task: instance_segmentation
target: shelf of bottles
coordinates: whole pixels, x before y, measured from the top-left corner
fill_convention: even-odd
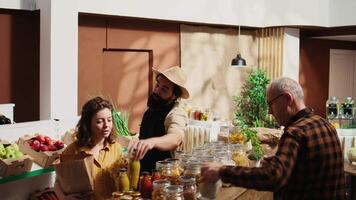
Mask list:
[[[356,109],[354,101],[355,100],[351,97],[346,97],[343,102],[340,101],[338,97],[334,96],[328,99],[326,103],[326,116],[329,122],[333,124],[335,128],[347,129],[352,128],[356,128]]]

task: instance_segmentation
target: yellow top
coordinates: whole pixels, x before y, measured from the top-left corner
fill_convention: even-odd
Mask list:
[[[112,192],[117,190],[115,185],[114,174],[118,169],[118,168],[124,161],[122,157],[121,148],[120,144],[117,141],[113,144],[106,144],[103,149],[100,150],[98,160],[94,158],[94,161],[92,169],[92,173],[94,185],[94,199],[100,200],[103,199],[107,199],[111,197]],[[81,154],[92,155],[89,148],[83,147],[79,147],[75,141],[65,149],[63,153],[68,155],[73,154]]]

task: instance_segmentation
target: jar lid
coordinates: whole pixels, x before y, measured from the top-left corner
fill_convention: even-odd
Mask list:
[[[166,187],[170,185],[170,181],[166,179],[159,179],[161,180],[157,180],[153,181],[153,188],[162,188]]]
[[[180,182],[183,183],[195,183],[196,179],[194,176],[184,175],[186,176],[181,176],[180,178]]]
[[[141,193],[139,192],[133,192],[131,196],[135,198],[138,197],[142,196],[141,195]]]
[[[124,195],[120,197],[120,200],[131,200],[134,198],[129,195]]]
[[[179,185],[169,185],[171,186],[167,186],[164,191],[168,194],[172,194],[181,193],[183,192],[183,186]]]
[[[124,195],[124,193],[120,192],[113,192],[112,195],[112,197],[120,197]]]

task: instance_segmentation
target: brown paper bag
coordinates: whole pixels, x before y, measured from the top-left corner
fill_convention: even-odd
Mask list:
[[[61,155],[61,162],[57,163],[54,163],[54,167],[56,172],[56,177],[62,189],[65,194],[78,193],[84,193],[88,192],[93,191],[93,185],[94,187],[92,175],[93,156],[88,156],[84,157],[83,155]]]

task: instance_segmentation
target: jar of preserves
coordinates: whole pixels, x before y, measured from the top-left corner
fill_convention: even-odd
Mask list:
[[[140,182],[140,192],[142,197],[145,198],[151,198],[151,197],[153,186],[152,187],[151,177],[149,176],[149,172],[142,172],[142,178]]]
[[[248,167],[249,165],[249,161],[245,151],[243,145],[239,144],[235,144],[230,146],[230,150],[231,160],[234,161],[235,165],[238,166]]]
[[[197,190],[195,178],[190,176],[181,176],[180,179],[180,185],[184,186],[183,187],[183,195],[185,200],[197,200]]]
[[[130,186],[129,179],[127,172],[127,169],[125,168],[121,168],[119,171],[119,191],[124,192],[129,191]]]
[[[153,182],[153,189],[152,196],[152,200],[166,200],[165,196],[164,189],[170,185],[170,182],[168,180],[162,179],[161,180],[157,180]]]
[[[200,171],[202,163],[199,161],[193,161],[193,160],[188,162],[184,171],[184,176],[189,176],[194,177],[196,181],[196,185],[199,186],[200,179],[201,175],[201,171]]]
[[[184,200],[183,191],[183,187],[180,185],[169,185],[171,186],[167,186],[164,191],[165,195],[167,200]]]
[[[171,180],[172,174],[172,163],[169,161],[159,161],[157,162],[156,163],[156,169],[160,172],[161,178],[162,179],[164,179]]]
[[[131,159],[130,162],[129,167],[130,177],[130,189],[132,190],[136,190],[138,189],[138,185],[140,173],[140,162],[139,160],[135,160]]]
[[[326,105],[326,114],[328,119],[333,119],[338,117],[340,113],[339,112],[339,101],[337,97],[333,96],[334,97],[331,97],[327,100]]]
[[[179,184],[179,178],[183,172],[183,170],[180,166],[180,160],[178,159],[173,158],[169,158],[165,160],[168,161],[172,164],[172,171],[171,169],[172,173],[170,179],[171,183],[174,184]]]
[[[153,184],[153,181],[158,180],[162,179],[161,178],[160,172],[156,169],[153,169],[152,172],[151,181]]]

